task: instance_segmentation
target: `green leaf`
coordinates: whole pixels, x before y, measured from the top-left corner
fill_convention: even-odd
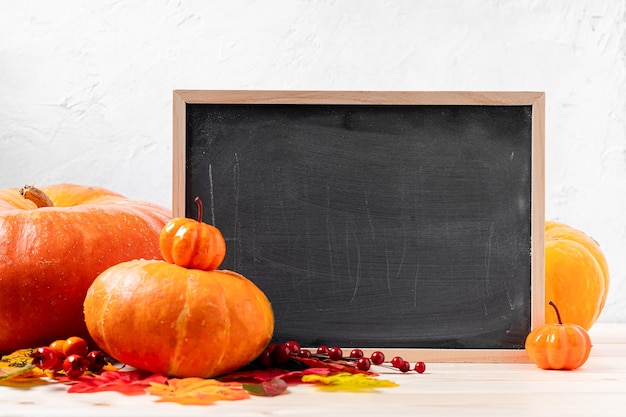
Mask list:
[[[4,383],[4,382],[16,377],[20,376],[36,368],[34,365],[31,364],[20,367],[6,368],[0,368],[0,383]]]
[[[253,395],[262,396],[266,396],[270,397],[282,394],[287,388],[288,384],[284,380],[280,378],[276,378],[256,384],[243,384],[243,388],[248,392]]]

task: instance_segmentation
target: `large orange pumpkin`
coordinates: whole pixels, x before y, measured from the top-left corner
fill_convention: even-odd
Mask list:
[[[583,232],[562,223],[549,221],[545,225],[545,237],[546,317],[546,323],[556,323],[557,319],[554,309],[548,307],[548,301],[553,300],[558,306],[564,322],[576,324],[588,331],[596,321],[604,308],[608,292],[610,279],[607,261],[598,243]]]
[[[158,243],[161,228],[172,217],[169,210],[151,203],[131,200],[103,188],[66,184],[60,184],[47,187],[0,190],[0,353],[7,353],[20,348],[42,345],[71,336],[88,336],[82,311],[83,301],[88,288],[96,276],[111,266],[130,259],[142,258],[161,259]]]
[[[232,371],[254,360],[264,349],[272,337],[274,326],[274,318],[270,303],[263,292],[246,278],[234,272],[219,270],[208,271],[186,268],[163,261],[147,260],[134,260],[111,267],[97,277],[88,291],[84,304],[85,319],[92,338],[103,350],[120,361],[139,369],[171,376],[208,378]]]

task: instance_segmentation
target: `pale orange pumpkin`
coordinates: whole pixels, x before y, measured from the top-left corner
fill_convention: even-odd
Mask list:
[[[83,301],[88,288],[96,276],[111,266],[127,260],[139,258],[161,259],[158,243],[160,230],[171,217],[171,212],[167,209],[151,203],[131,200],[103,188],[68,184],[59,184],[48,187],[0,190],[0,353],[7,353],[20,348],[45,345],[57,339],[64,339],[70,336],[88,336],[82,312]]]
[[[588,359],[592,346],[591,340],[585,329],[579,325],[562,322],[557,306],[552,301],[548,301],[557,318],[557,322],[543,325],[536,328],[527,336],[525,343],[525,347],[527,354],[533,363],[542,369],[571,370],[575,369],[583,365]]]
[[[163,228],[160,235],[160,249],[164,259],[168,262],[188,268],[206,270],[214,270],[222,263],[226,252],[226,243],[219,229],[202,221],[202,203],[198,196],[195,200],[198,206],[198,221],[183,217],[171,219]]]
[[[608,266],[606,259],[598,243],[583,232],[561,223],[548,221],[545,227],[545,286],[546,312],[545,319],[546,323],[555,323],[557,319],[554,309],[548,307],[547,301],[552,300],[558,305],[563,322],[581,325],[585,330],[589,330],[599,317],[605,304],[610,282]]]
[[[206,271],[186,268],[163,261],[135,260],[113,266],[98,276],[90,287],[84,302],[85,319],[92,338],[107,353],[122,362],[139,369],[170,376],[208,378],[235,370],[254,360],[268,344],[273,334],[274,318],[271,305],[264,293],[249,280],[237,273],[223,270]]]

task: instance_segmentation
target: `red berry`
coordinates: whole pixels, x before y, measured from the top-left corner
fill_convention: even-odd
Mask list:
[[[269,368],[273,367],[272,352],[275,346],[274,344],[269,344],[263,351],[255,360],[255,364],[262,368]]]
[[[108,363],[105,356],[102,352],[98,351],[90,351],[87,355],[86,359],[88,363],[87,369],[94,373],[99,373],[104,367]]]
[[[362,371],[368,371],[371,367],[371,359],[366,357],[362,357],[357,360],[356,365],[357,368]]]
[[[75,354],[83,357],[87,355],[88,351],[88,346],[86,341],[82,337],[74,336],[67,339],[66,340],[63,346],[63,352],[66,357]]]
[[[78,378],[84,374],[88,366],[88,361],[83,357],[79,355],[75,354],[71,354],[65,358],[63,365],[63,369],[68,377],[72,379]]]
[[[291,349],[286,344],[282,343],[283,344],[277,344],[273,350],[271,355],[272,359],[275,364],[283,364],[287,363],[290,359],[291,355]]]
[[[352,358],[361,358],[364,356],[364,352],[360,349],[353,349],[351,352],[349,357]]]
[[[37,367],[43,370],[54,370],[56,366],[58,359],[57,351],[49,347],[39,347],[29,355],[32,359],[31,363]]]
[[[408,361],[404,361],[398,368],[401,372],[408,372],[411,368],[410,364]]]
[[[423,362],[416,362],[415,367],[414,365],[414,370],[420,374],[425,372],[426,368],[426,364]]]
[[[301,349],[300,344],[294,341],[288,341],[284,343],[290,350],[292,355],[298,355]]]
[[[372,353],[370,357],[373,364],[377,365],[381,365],[385,361],[385,357],[383,353],[379,351],[376,351]]]
[[[322,355],[327,355],[329,354],[329,350],[327,346],[323,345],[317,348],[317,354]]]
[[[395,356],[391,361],[391,364],[393,367],[400,368],[404,363],[405,362],[403,358],[399,356]]]
[[[312,356],[312,354],[310,350],[306,349],[301,349],[298,354],[298,357],[307,358],[311,358]]]
[[[333,347],[328,350],[328,352],[329,358],[332,360],[338,360],[342,359],[343,355],[341,348],[337,347]]]

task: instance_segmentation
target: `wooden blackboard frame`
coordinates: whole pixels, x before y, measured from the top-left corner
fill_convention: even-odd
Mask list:
[[[174,90],[173,98],[173,215],[179,217],[185,216],[187,160],[187,106],[195,104],[274,104],[285,105],[313,104],[336,105],[422,105],[427,106],[442,105],[481,106],[532,106],[532,135],[531,142],[532,166],[529,180],[531,184],[531,269],[531,329],[544,323],[544,241],[545,179],[544,166],[545,94],[541,92],[480,92],[442,91],[420,92],[378,91],[254,91],[232,90]],[[436,362],[528,362],[524,349],[441,349],[437,348],[395,349],[385,348],[387,355],[399,354],[409,360],[420,360]]]

